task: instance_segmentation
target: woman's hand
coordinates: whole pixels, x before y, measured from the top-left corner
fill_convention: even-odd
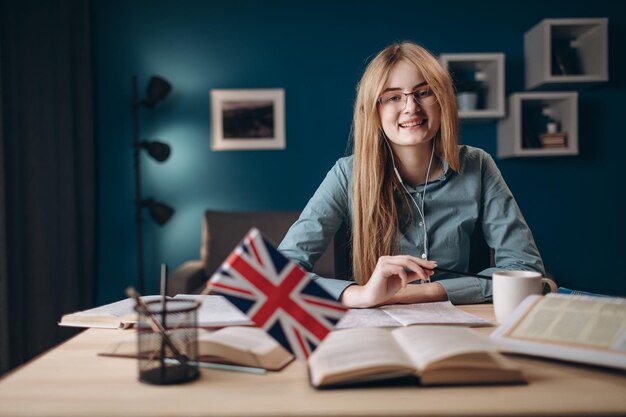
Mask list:
[[[347,307],[364,308],[384,304],[411,282],[417,280],[428,280],[433,273],[432,269],[438,265],[435,261],[427,261],[416,257],[404,255],[397,256],[384,256],[379,258],[376,267],[366,285],[354,285],[347,287],[340,299]]]

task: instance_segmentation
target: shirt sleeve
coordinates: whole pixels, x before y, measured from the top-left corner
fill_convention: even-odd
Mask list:
[[[349,175],[345,165],[346,159],[337,162],[327,174],[325,178],[305,207],[299,218],[291,227],[278,248],[281,253],[310,272],[344,221],[349,221]],[[355,282],[345,280],[323,277],[310,273],[311,278],[338,300],[343,291]]]
[[[495,251],[495,261],[497,269],[507,269],[530,270],[545,274],[544,265],[531,232],[511,192],[491,157],[487,155],[483,168],[483,206],[482,221],[483,231],[486,241]]]
[[[485,153],[481,165],[481,221],[483,234],[488,245],[495,250],[495,266],[484,270],[479,274],[491,276],[494,272],[502,270],[528,270],[535,271],[545,274],[544,265],[531,232],[511,192],[491,156]],[[487,302],[492,302],[492,281],[473,277],[461,277],[457,278],[436,281],[444,287],[450,301],[454,304],[467,304]]]
[[[460,277],[458,278],[446,279],[437,281],[444,289],[448,297],[448,300],[454,304],[474,304],[487,302],[491,301],[492,293],[491,281],[473,277]]]

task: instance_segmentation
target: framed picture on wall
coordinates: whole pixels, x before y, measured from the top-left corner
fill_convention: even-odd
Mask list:
[[[211,149],[216,151],[229,150],[285,149],[285,116],[284,89],[215,89],[210,91],[211,103],[211,118],[212,132]]]

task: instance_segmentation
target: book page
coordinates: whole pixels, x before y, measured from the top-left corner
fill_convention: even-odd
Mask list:
[[[626,336],[626,299],[576,296],[554,294],[542,297],[525,316],[508,331],[508,337],[561,343],[571,345],[588,346],[622,351],[626,352],[624,340]]]
[[[293,355],[285,349],[262,329],[253,327],[227,327],[214,331],[203,329],[198,329],[197,338],[198,343],[196,352],[200,363],[233,364],[275,370],[279,370],[293,360]],[[141,356],[145,358],[159,358],[162,336],[158,333],[141,333],[142,341],[141,346],[145,348],[141,355],[138,354],[138,345],[137,334],[133,332],[118,342],[109,346],[97,355],[104,356],[135,358]],[[170,330],[167,334],[183,354],[188,354],[189,333],[185,330],[181,332]],[[168,358],[173,358],[174,356],[170,348],[166,347],[165,353]]]
[[[137,315],[134,309],[135,303],[133,299],[129,298],[120,301],[83,311],[65,315],[61,318],[59,325],[81,327],[101,327],[108,328],[129,327],[137,322]],[[220,327],[230,325],[252,325],[252,321],[242,312],[229,302],[223,296],[215,295],[192,295],[180,294],[172,298],[167,299],[198,301],[202,302],[197,312],[198,327]],[[163,299],[160,295],[149,295],[140,297],[146,303],[157,302]],[[168,315],[168,326],[176,326],[177,320],[184,317],[176,314]],[[160,302],[154,305],[150,304],[151,312],[162,308]]]
[[[278,342],[269,335],[263,329],[255,327],[228,327],[212,332],[203,331],[198,334],[199,340],[208,340],[240,350],[250,351],[257,355],[261,355],[266,354],[279,346]]]
[[[294,359],[293,355],[262,329],[255,327],[241,327],[234,326],[223,328],[210,333],[206,330],[200,328],[199,337],[199,352],[201,357],[214,355],[241,365],[251,366],[278,371]]]
[[[349,329],[331,332],[316,349],[309,358],[309,364],[312,382],[318,386],[327,376],[356,375],[364,375],[375,372],[383,372],[386,368],[395,370],[402,369],[414,369],[408,357],[396,343],[387,330],[378,328],[361,328],[359,329]]]
[[[125,328],[133,326],[137,321],[137,314],[134,309],[135,302],[131,299],[127,299],[79,312],[63,315],[59,323],[60,326],[81,327],[108,328]],[[162,297],[154,295],[152,296],[141,296],[145,303],[157,300]]]
[[[359,328],[368,327],[397,327],[402,325],[399,322],[383,311],[377,308],[367,308],[365,309],[349,309],[335,326],[335,329]]]
[[[478,326],[491,326],[491,323],[479,317],[463,311],[455,306],[450,301],[438,302],[411,304],[402,304],[383,306],[379,308],[404,326],[418,324],[440,324],[455,325]]]
[[[448,357],[465,353],[482,352],[496,352],[496,347],[488,338],[466,328],[447,326],[413,326],[393,330],[391,333],[415,365],[418,371],[422,371],[431,363]]]
[[[493,326],[490,322],[459,309],[449,301],[441,302],[387,305],[378,308],[356,309],[350,309],[334,327],[338,329],[372,327],[397,327],[418,324],[432,324],[463,325],[472,327],[487,326]]]
[[[136,313],[134,309],[135,303],[131,298],[116,302],[73,314],[86,317],[95,316],[103,316],[118,317],[120,318],[129,316]],[[154,295],[156,296],[142,296],[141,298],[144,302],[148,302],[161,299],[161,296]]]
[[[228,325],[249,325],[253,324],[249,317],[242,312],[231,303],[224,297],[219,295],[197,295],[179,294],[174,297],[175,300],[201,300],[202,303],[198,310],[198,314],[197,319],[199,327],[216,327]]]

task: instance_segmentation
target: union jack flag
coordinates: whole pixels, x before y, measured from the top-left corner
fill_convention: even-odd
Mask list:
[[[251,318],[256,325],[263,328],[281,344],[299,359],[305,360],[332,329],[348,308],[337,301],[316,283],[308,277],[308,273],[298,265],[284,257],[256,228],[252,228],[208,282],[211,291],[222,294],[237,307]]]

